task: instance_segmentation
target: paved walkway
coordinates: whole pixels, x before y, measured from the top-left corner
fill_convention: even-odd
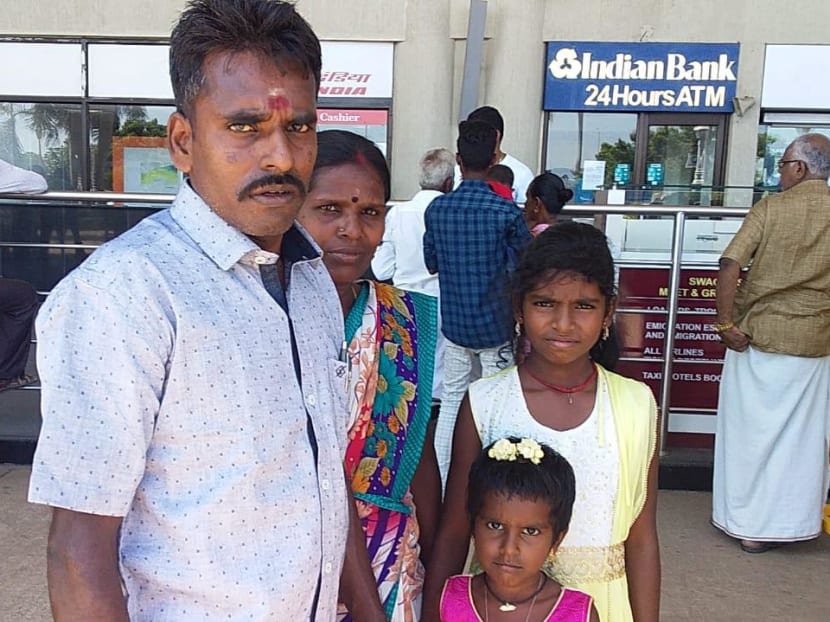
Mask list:
[[[659,516],[663,569],[662,622],[827,622],[830,618],[830,537],[825,535],[816,541],[793,545],[761,555],[743,554],[733,541],[722,535],[708,524],[711,495],[703,492],[660,491]],[[49,510],[24,502],[30,468],[0,464],[0,622],[47,622],[50,618],[45,582],[45,550]]]

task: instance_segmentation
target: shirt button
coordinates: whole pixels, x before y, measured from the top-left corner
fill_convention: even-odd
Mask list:
[[[254,262],[259,265],[262,265],[268,263],[268,258],[265,257],[260,255],[256,255],[254,258]]]
[[[306,401],[308,405],[312,407],[316,406],[316,398],[314,394],[311,394],[307,396]]]
[[[328,491],[329,489],[329,480],[324,478],[321,482],[321,487],[323,491]]]
[[[327,561],[324,565],[323,569],[325,574],[331,574],[333,568],[331,563]]]

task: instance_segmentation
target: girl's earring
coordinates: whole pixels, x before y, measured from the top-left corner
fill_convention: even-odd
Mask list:
[[[603,327],[602,338],[603,341],[607,341],[609,337],[610,330],[608,325],[604,325]]]
[[[521,335],[522,329],[522,325],[520,321],[516,321],[514,328],[515,336],[518,337]]]

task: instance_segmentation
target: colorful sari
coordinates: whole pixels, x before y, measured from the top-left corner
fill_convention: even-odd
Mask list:
[[[390,621],[415,622],[419,619],[424,570],[419,558],[419,531],[410,485],[420,459],[430,417],[433,367],[437,333],[437,309],[433,298],[403,291],[381,283],[365,282],[346,320],[346,334],[350,364],[349,402],[351,422],[345,464],[366,539],[370,562],[377,582],[381,602]],[[338,620],[352,621],[351,616],[341,608]]]

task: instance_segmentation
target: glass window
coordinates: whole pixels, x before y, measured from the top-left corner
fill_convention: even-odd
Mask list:
[[[0,45],[0,66],[3,70],[0,74],[0,91],[5,96],[18,96],[23,98],[44,97],[77,97],[84,89],[83,53],[81,44],[68,42],[54,43],[23,41],[2,41]]]
[[[718,141],[718,125],[659,125],[655,124],[648,127],[648,137],[646,171],[646,185],[659,191],[652,196],[651,202],[669,205],[684,205],[711,204],[711,188],[714,177],[715,157]],[[704,197],[701,197],[701,187],[705,188]]]
[[[555,112],[548,115],[547,142],[545,150],[545,170],[559,175],[575,192],[575,201],[593,203],[593,190],[583,189],[583,174],[586,161],[605,161],[603,185],[608,189],[615,183],[622,188],[631,182],[635,158],[637,114],[621,114],[570,112]]]
[[[119,192],[162,193],[174,194],[179,184],[180,175],[171,162],[166,144],[167,120],[175,108],[171,106],[97,105],[90,108],[90,185],[92,190],[107,190]]]
[[[0,158],[17,166],[37,172],[46,178],[50,190],[74,190],[83,188],[83,174],[82,170],[83,152],[81,109],[77,104],[26,103],[0,103]]]
[[[388,110],[331,109],[321,108],[318,111],[317,131],[335,129],[347,130],[363,136],[375,142],[385,156],[387,151],[388,123]]]
[[[821,126],[799,125],[772,125],[760,124],[758,130],[758,136],[755,173],[755,185],[765,189],[777,187],[780,181],[777,165],[788,145],[798,136],[809,133],[820,133],[830,137],[830,126],[826,125]]]

